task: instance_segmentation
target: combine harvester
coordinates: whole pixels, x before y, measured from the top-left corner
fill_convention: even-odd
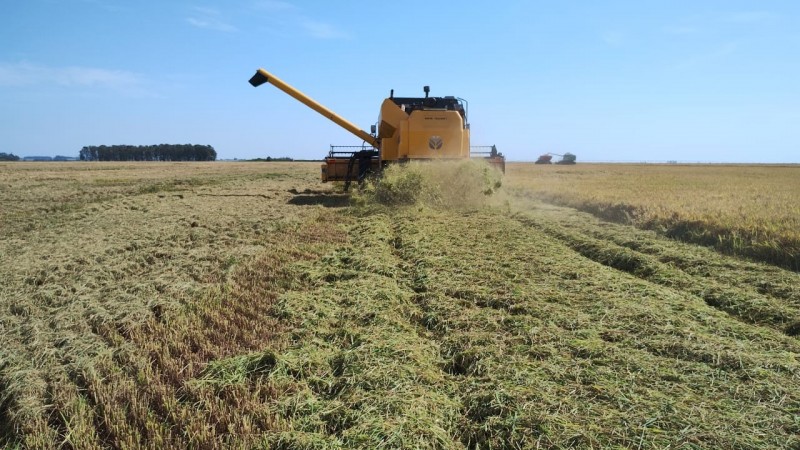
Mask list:
[[[371,135],[263,69],[259,69],[249,81],[252,86],[256,87],[268,82],[356,136],[369,146],[357,151],[337,151],[332,147],[321,168],[322,181],[344,181],[346,189],[352,180],[363,181],[369,172],[379,173],[387,164],[415,160],[456,160],[472,158],[480,158],[505,173],[505,157],[492,146],[479,148],[491,150],[471,153],[470,140],[470,128],[467,118],[466,100],[452,96],[429,97],[429,86],[424,87],[425,97],[395,97],[393,89],[389,97],[382,102],[377,126],[372,124]]]
[[[539,157],[535,162],[535,164],[552,164],[552,156],[560,156],[562,159],[556,162],[556,164],[567,165],[576,164],[576,155],[568,152],[564,154],[547,153],[539,156]]]

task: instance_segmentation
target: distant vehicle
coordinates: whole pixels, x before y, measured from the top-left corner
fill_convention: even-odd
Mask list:
[[[576,155],[568,152],[564,154],[547,153],[539,156],[539,157],[535,162],[535,164],[552,164],[552,156],[560,156],[562,159],[556,162],[555,164],[559,164],[566,165],[576,164]]]

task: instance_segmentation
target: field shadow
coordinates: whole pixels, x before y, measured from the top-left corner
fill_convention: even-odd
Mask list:
[[[291,189],[287,191],[295,195],[286,203],[299,206],[316,205],[321,205],[325,207],[334,208],[347,207],[351,200],[347,194],[334,193],[329,191],[317,191],[307,189],[301,192],[300,192],[295,189]]]

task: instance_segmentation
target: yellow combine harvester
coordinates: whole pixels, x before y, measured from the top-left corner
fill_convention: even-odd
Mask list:
[[[429,97],[429,87],[424,87],[425,97],[394,97],[393,92],[382,103],[377,127],[373,124],[371,135],[355,125],[263,69],[259,69],[249,82],[255,87],[268,82],[358,137],[372,148],[358,151],[338,152],[332,148],[322,167],[322,181],[345,181],[348,185],[351,180],[362,181],[368,172],[378,172],[388,163],[416,160],[452,160],[478,157],[505,172],[505,158],[492,145],[489,151],[472,154],[470,147],[470,128],[467,119],[466,101],[453,96],[439,97]]]

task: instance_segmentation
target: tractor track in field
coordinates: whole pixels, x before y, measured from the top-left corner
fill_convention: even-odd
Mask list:
[[[419,309],[420,315],[408,318],[417,325],[421,336],[425,336],[438,350],[438,367],[450,384],[451,395],[459,404],[458,410],[459,416],[452,438],[466,448],[483,448],[502,441],[502,448],[523,448],[532,443],[503,425],[495,437],[484,432],[490,420],[505,420],[510,410],[498,404],[492,404],[494,394],[492,390],[498,386],[486,379],[486,367],[481,361],[486,355],[478,347],[492,341],[477,334],[466,336],[460,326],[453,321],[454,312],[443,305],[455,305],[459,308],[480,310],[484,308],[505,310],[509,305],[499,302],[486,301],[479,295],[472,295],[466,290],[440,290],[431,280],[430,271],[437,269],[425,256],[413,238],[414,221],[407,219],[396,222],[392,227],[393,235],[391,240],[394,255],[398,258],[404,279],[414,293],[413,300]],[[544,438],[534,423],[523,420],[518,425],[535,437],[538,444],[542,444]],[[477,336],[479,342],[473,342]]]
[[[671,240],[630,226],[604,222],[588,214],[561,207],[544,207],[537,210],[535,214],[520,214],[515,217],[520,223],[543,232],[590,260],[655,284],[700,298],[708,304],[748,324],[769,327],[791,336],[800,335],[800,275],[769,265],[755,263],[720,254],[712,250]]]

